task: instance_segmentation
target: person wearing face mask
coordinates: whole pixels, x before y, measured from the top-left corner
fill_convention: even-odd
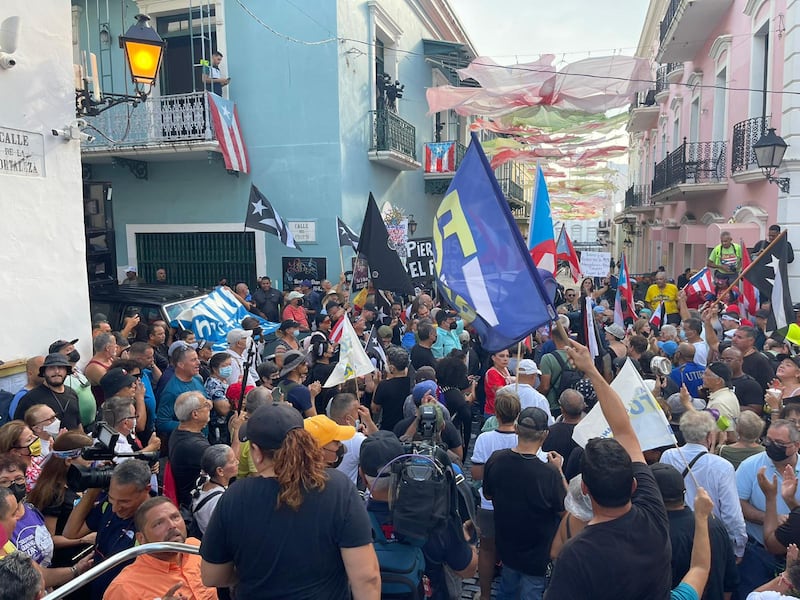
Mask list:
[[[779,569],[783,558],[779,556],[784,550],[771,535],[780,516],[790,514],[789,505],[780,493],[776,498],[775,513],[767,512],[767,498],[759,483],[759,474],[768,482],[774,483],[780,491],[785,480],[795,480],[798,467],[798,449],[800,445],[800,432],[790,420],[779,419],[772,421],[764,439],[765,452],[754,455],[744,460],[736,471],[736,481],[749,539],[742,562],[739,567],[741,583],[739,590],[742,597],[757,587],[771,580]],[[800,492],[795,484],[790,500],[793,507],[800,501]]]
[[[35,488],[28,494],[27,501],[44,516],[45,525],[53,539],[55,549],[51,566],[56,567],[70,567],[73,563],[72,557],[93,543],[97,534],[93,532],[74,540],[63,536],[64,527],[69,516],[80,498],[77,493],[67,486],[67,473],[71,465],[76,464],[87,467],[92,464],[79,456],[84,447],[92,445],[93,439],[79,432],[64,432],[53,442],[50,454],[37,481]]]
[[[286,295],[285,306],[282,313],[282,317],[284,321],[288,320],[292,320],[298,323],[300,331],[310,331],[306,310],[302,304],[304,297],[302,293],[298,291],[291,291]]]
[[[246,385],[250,386],[254,386],[258,376],[255,370],[255,362],[251,364],[245,378],[243,374],[251,345],[256,343],[252,338],[253,331],[236,328],[228,332],[227,339],[228,346],[227,353],[231,359],[231,370],[227,379],[229,385],[240,381],[246,379]],[[255,360],[255,353],[253,357]]]
[[[301,349],[297,340],[300,324],[296,321],[292,319],[287,319],[282,322],[275,334],[278,341],[275,345],[272,353],[274,356],[274,361],[277,367],[282,369],[284,360],[284,355],[288,352]]]
[[[369,409],[361,404],[355,395],[347,392],[335,394],[328,407],[328,416],[339,425],[348,426],[355,428],[355,435],[347,440],[341,440],[346,450],[342,462],[336,468],[344,473],[356,484],[358,483],[358,463],[361,444],[367,436],[379,431],[372,419]]]
[[[45,405],[34,405],[25,412],[25,422],[35,435],[39,437],[41,444],[41,452],[40,456],[31,458],[31,463],[27,470],[27,475],[33,484],[37,481],[43,465],[50,451],[52,442],[58,434],[60,430],[60,421],[51,408]]]
[[[24,463],[26,470],[31,468],[33,461],[42,455],[42,446],[40,438],[34,434],[24,421],[13,420],[0,427],[0,454],[9,453]],[[32,489],[40,472],[40,468],[34,468],[30,473],[26,473],[28,489]]]
[[[441,308],[436,314],[437,332],[436,340],[431,347],[434,358],[439,359],[449,356],[452,350],[461,350],[461,345],[459,337],[460,333],[464,330],[464,325],[463,320],[457,318],[456,313]]]
[[[224,351],[213,355],[209,363],[211,374],[204,384],[208,398],[213,402],[213,407],[209,426],[212,441],[215,435],[219,438],[221,428],[227,429],[227,420],[231,410],[231,404],[226,395],[229,385],[228,381],[233,372],[231,356]]]
[[[18,519],[13,530],[9,535],[10,540],[19,552],[26,554],[41,567],[46,587],[55,587],[67,582],[90,568],[93,564],[90,556],[71,567],[51,567],[54,551],[53,539],[46,526],[43,515],[31,504],[25,501],[24,464],[15,455],[0,455],[0,486],[11,489],[17,503]]]
[[[39,374],[44,380],[42,384],[32,390],[22,397],[13,416],[17,419],[22,419],[26,411],[35,404],[46,404],[52,408],[61,421],[63,426],[70,430],[81,428],[80,414],[77,394],[70,388],[64,385],[66,378],[72,371],[72,365],[64,355],[59,353],[51,353],[45,359],[39,370]]]
[[[347,450],[342,441],[351,440],[356,434],[356,427],[340,425],[325,415],[316,415],[303,420],[304,429],[312,435],[318,446],[322,449],[325,462],[329,468],[338,468],[341,464]]]

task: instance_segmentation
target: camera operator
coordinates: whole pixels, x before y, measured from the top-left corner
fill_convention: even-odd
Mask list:
[[[117,465],[112,472],[107,492],[97,487],[88,489],[73,510],[64,528],[63,535],[68,538],[79,539],[93,531],[97,532],[94,556],[94,564],[98,564],[107,558],[121,551],[134,546],[136,529],[134,519],[137,509],[149,496],[151,473],[147,462],[139,460],[130,460]],[[91,584],[91,594],[93,599],[101,599],[105,590],[109,584],[130,561],[127,561],[97,577]]]
[[[435,395],[435,383],[433,386],[427,385],[433,382],[423,382],[415,385],[414,392],[415,403],[418,396],[422,394],[416,416],[404,419],[397,423],[393,431],[397,437],[404,441],[420,440],[420,424],[423,406],[433,407],[435,414],[435,424],[433,424],[433,442],[438,443],[444,446],[457,457],[459,461],[463,461],[463,441],[457,428],[445,417],[443,409],[436,399]]]
[[[113,396],[104,402],[102,409],[103,420],[120,434],[114,449],[115,453],[126,454],[136,451],[152,452],[160,449],[161,441],[155,433],[151,434],[148,444],[143,447],[141,442],[135,435],[139,419],[133,399],[117,396]],[[114,461],[118,463],[129,459],[129,457],[120,457]],[[154,466],[156,474],[157,472],[158,462]]]
[[[477,551],[468,541],[469,536],[460,520],[451,514],[444,525],[429,533],[422,547],[422,552],[425,559],[425,573],[432,592],[424,597],[439,600],[447,600],[449,596],[444,565],[448,566],[459,577],[474,577],[478,562]],[[390,462],[407,453],[402,444],[393,433],[385,431],[377,431],[365,439],[361,445],[359,473],[370,491],[370,498],[367,504],[367,510],[371,517],[371,522],[377,521],[384,536],[400,544],[405,542],[395,533],[388,501],[392,477],[390,469],[384,469]],[[421,505],[420,510],[426,510]]]

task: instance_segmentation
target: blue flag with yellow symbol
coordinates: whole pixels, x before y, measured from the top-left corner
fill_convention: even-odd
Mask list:
[[[438,289],[466,322],[471,323],[479,335],[484,348],[492,353],[516,344],[542,325],[556,319],[552,301],[534,264],[504,196],[477,138],[473,132],[471,143],[435,215],[433,226],[433,246]]]

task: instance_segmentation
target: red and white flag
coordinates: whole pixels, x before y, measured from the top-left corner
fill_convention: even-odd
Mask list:
[[[209,111],[214,132],[224,158],[226,169],[244,173],[249,173],[250,166],[246,148],[240,126],[237,112],[234,102],[225,99],[211,92],[207,92]]]
[[[759,293],[757,288],[745,277],[740,280],[741,292],[739,301],[743,310],[743,314],[748,316],[752,319],[759,307]],[[752,261],[746,247],[742,243],[742,271],[746,270],[750,265]]]
[[[663,301],[662,301],[649,319],[649,323],[656,328],[660,328],[665,321],[665,306]]]
[[[425,144],[425,173],[439,173],[454,172],[456,169],[456,161],[455,152],[456,146],[455,142],[435,142]]]
[[[343,314],[336,323],[331,330],[329,336],[330,341],[334,344],[339,344],[341,340],[344,330],[344,325],[345,321],[349,319],[348,314]]]
[[[557,261],[567,261],[570,267],[571,274],[574,282],[577,282],[580,276],[580,270],[579,259],[563,223],[556,245],[556,255]]]

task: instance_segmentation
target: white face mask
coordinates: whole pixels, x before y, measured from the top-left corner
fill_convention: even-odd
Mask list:
[[[60,430],[61,421],[57,417],[51,424],[42,427],[42,430],[50,435],[50,436],[55,437],[57,436]]]

